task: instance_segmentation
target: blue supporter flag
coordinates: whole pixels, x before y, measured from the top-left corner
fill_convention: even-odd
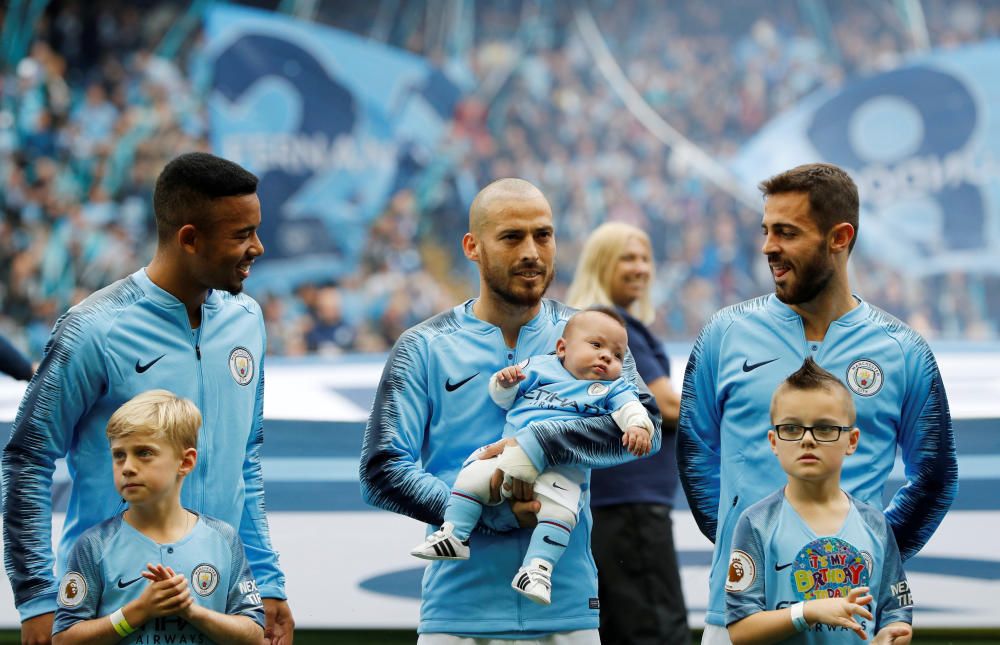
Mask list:
[[[451,114],[461,92],[424,58],[349,33],[269,12],[218,4],[207,11],[205,53],[212,78],[209,105],[212,151],[246,167],[260,177],[259,194],[264,214],[260,236],[267,250],[255,275],[255,290],[335,278],[353,272],[364,248],[371,222],[380,214],[391,194],[410,179],[450,126]]]
[[[736,156],[730,166],[751,191],[760,180],[801,163],[827,161],[847,169],[858,184],[863,208],[858,246],[867,257],[877,257],[905,274],[918,277],[958,272],[1000,275],[1000,150],[1000,41],[990,41],[957,49],[943,49],[914,57],[893,70],[849,80],[838,90],[822,90],[806,98],[765,126]]]

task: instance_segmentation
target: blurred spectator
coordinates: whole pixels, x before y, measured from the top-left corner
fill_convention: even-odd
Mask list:
[[[34,373],[34,369],[29,360],[3,336],[0,334],[0,371],[10,376],[15,379],[27,381],[31,379]]]
[[[650,294],[655,267],[650,240],[642,230],[630,223],[612,222],[599,226],[587,239],[565,301],[577,309],[595,305],[615,306],[626,322],[629,348],[639,373],[654,396],[663,418],[661,450],[655,455],[620,466],[593,471],[590,482],[593,523],[591,538],[594,558],[598,568],[599,594],[601,599],[600,641],[607,645],[652,645],[689,642],[690,638],[670,515],[679,483],[674,446],[681,397],[670,381],[670,363],[661,343],[647,329],[654,316]]]
[[[352,348],[355,340],[356,334],[353,328],[345,322],[342,309],[342,299],[340,291],[334,286],[327,286],[320,288],[316,293],[310,311],[310,321],[305,337],[307,351],[326,356],[335,355]]]
[[[358,270],[337,279],[342,321],[323,323],[312,299],[316,289],[275,291],[268,326],[273,355],[311,351],[386,351],[402,328],[469,295],[476,285],[452,240],[478,187],[498,177],[517,175],[534,182],[551,198],[563,253],[551,294],[563,294],[587,233],[606,221],[627,221],[645,230],[660,261],[653,301],[658,314],[651,330],[664,339],[692,339],[716,309],[771,290],[758,258],[760,214],[710,186],[636,121],[599,73],[572,20],[573,3],[540,6],[524,1],[476,3],[466,46],[442,49],[438,39],[423,37],[436,11],[414,11],[397,24],[365,2],[317,2],[317,19],[444,62],[442,68],[467,90],[455,110],[449,134],[434,153],[433,172],[398,189],[371,228]],[[55,314],[95,288],[135,270],[155,239],[150,200],[154,178],[167,160],[181,152],[208,148],[205,104],[209,83],[200,34],[192,33],[176,58],[165,58],[157,49],[167,29],[178,22],[185,3],[107,1],[49,3],[27,55],[0,79],[0,327],[17,331],[16,340],[38,358]],[[589,6],[613,55],[637,91],[668,123],[710,155],[727,159],[767,121],[818,88],[835,89],[845,78],[896,66],[914,44],[891,5],[876,6],[862,0],[826,3],[831,31],[818,34],[800,2],[751,0],[726,8],[694,0],[665,4],[651,0],[591,0]],[[998,338],[1000,277],[962,274],[922,277],[904,274],[861,252],[855,262],[860,294],[935,338]],[[1000,7],[990,2],[923,0],[931,47],[955,47],[1000,36]]]

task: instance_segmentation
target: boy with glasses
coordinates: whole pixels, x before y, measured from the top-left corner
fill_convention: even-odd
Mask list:
[[[856,414],[850,391],[835,377],[807,357],[801,368],[779,385],[772,398],[770,411],[773,428],[767,432],[770,445],[787,477],[787,486],[744,510],[735,527],[726,585],[726,621],[732,643],[843,643],[853,631],[861,641],[873,638],[875,644],[905,645],[911,641],[912,601],[896,542],[882,512],[841,490],[843,459],[857,450],[860,431],[854,426]]]

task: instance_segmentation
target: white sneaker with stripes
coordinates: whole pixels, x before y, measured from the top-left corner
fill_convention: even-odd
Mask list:
[[[410,554],[418,558],[429,560],[467,560],[470,556],[470,548],[467,540],[463,542],[453,535],[454,525],[449,522],[445,522],[440,529],[427,537],[425,541],[413,549]]]
[[[521,567],[511,582],[511,587],[537,604],[549,605],[551,601],[551,582],[552,564],[540,558],[533,558],[528,566]]]

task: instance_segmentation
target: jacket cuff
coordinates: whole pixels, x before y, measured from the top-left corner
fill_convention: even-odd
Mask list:
[[[39,595],[23,603],[17,607],[20,617],[21,622],[37,616],[49,613],[54,613],[57,608],[57,594],[54,592]]]

